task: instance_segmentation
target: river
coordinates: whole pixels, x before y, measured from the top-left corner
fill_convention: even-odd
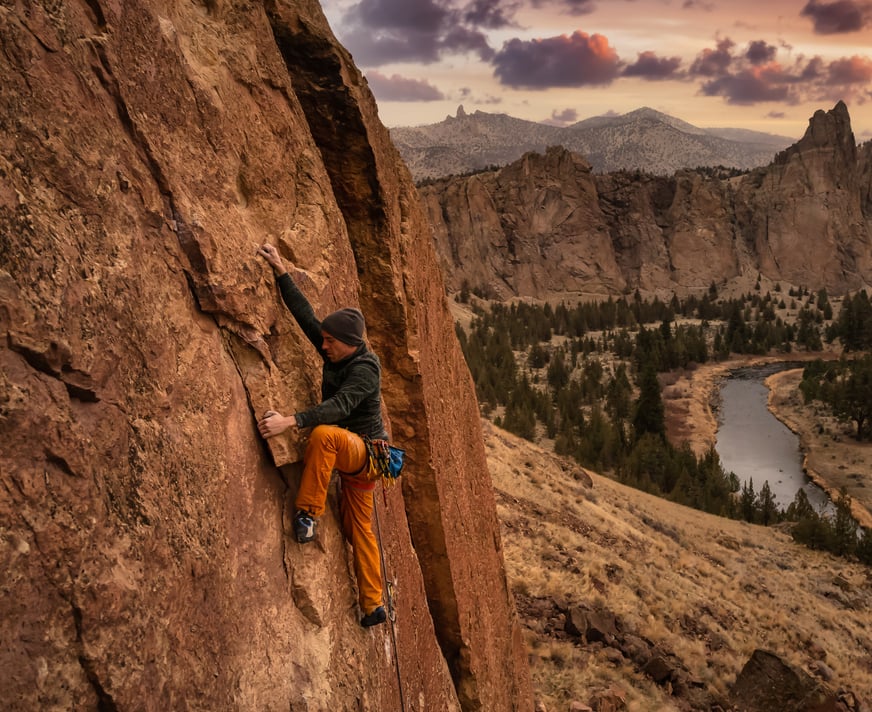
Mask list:
[[[755,492],[759,493],[761,487],[767,480],[780,509],[785,508],[793,501],[798,490],[804,489],[812,506],[817,510],[829,507],[829,500],[825,492],[811,481],[803,471],[798,437],[768,410],[768,390],[764,382],[769,375],[796,366],[787,362],[763,366],[743,368],[734,371],[721,387],[716,448],[724,470],[734,472],[742,484],[752,479]]]

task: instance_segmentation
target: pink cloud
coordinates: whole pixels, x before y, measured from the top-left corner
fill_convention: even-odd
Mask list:
[[[515,38],[505,43],[494,57],[495,75],[503,85],[533,89],[610,84],[620,73],[621,61],[605,36],[597,34],[590,35],[578,30],[569,35],[527,41]]]

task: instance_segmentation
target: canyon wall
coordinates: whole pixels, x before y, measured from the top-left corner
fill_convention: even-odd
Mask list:
[[[0,7],[0,296],[0,560],[2,564],[0,695],[7,709],[502,710],[533,708],[526,658],[503,567],[501,544],[473,389],[456,342],[427,225],[408,173],[389,141],[365,82],[314,2],[47,0]],[[301,464],[302,436],[260,440],[254,422],[267,408],[290,413],[318,400],[321,363],[280,302],[269,267],[254,252],[263,241],[275,242],[319,315],[350,304],[366,313],[369,339],[384,366],[384,397],[394,440],[408,451],[402,486],[377,494],[378,524],[397,611],[394,625],[360,629],[348,549],[337,526],[334,492],[316,543],[301,548],[288,533]]]
[[[500,170],[438,181],[421,188],[450,290],[458,292],[464,286],[496,298],[526,297],[549,299],[602,296],[636,290],[664,295],[696,293],[744,274],[762,274],[774,280],[840,294],[872,283],[872,143],[856,147],[846,106],[840,101],[830,112],[816,111],[803,138],[764,168],[726,178],[699,171],[680,171],[667,178],[636,172],[594,174],[585,158],[554,146],[541,155],[533,153]]]

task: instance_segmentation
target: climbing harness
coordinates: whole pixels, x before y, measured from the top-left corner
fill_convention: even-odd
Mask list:
[[[374,480],[381,478],[384,486],[390,486],[395,484],[403,469],[405,452],[403,449],[393,446],[385,439],[373,439],[365,435],[363,439],[367,450],[369,469],[367,475],[368,479]]]

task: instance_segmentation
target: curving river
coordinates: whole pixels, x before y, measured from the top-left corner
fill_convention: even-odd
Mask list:
[[[735,473],[742,484],[752,478],[755,492],[759,493],[763,483],[767,480],[780,508],[787,508],[800,488],[804,489],[812,506],[817,510],[828,507],[829,500],[825,492],[810,480],[803,471],[798,437],[768,410],[768,390],[764,382],[769,375],[796,366],[790,363],[778,363],[764,366],[747,367],[734,371],[721,387],[716,448],[725,471]]]

